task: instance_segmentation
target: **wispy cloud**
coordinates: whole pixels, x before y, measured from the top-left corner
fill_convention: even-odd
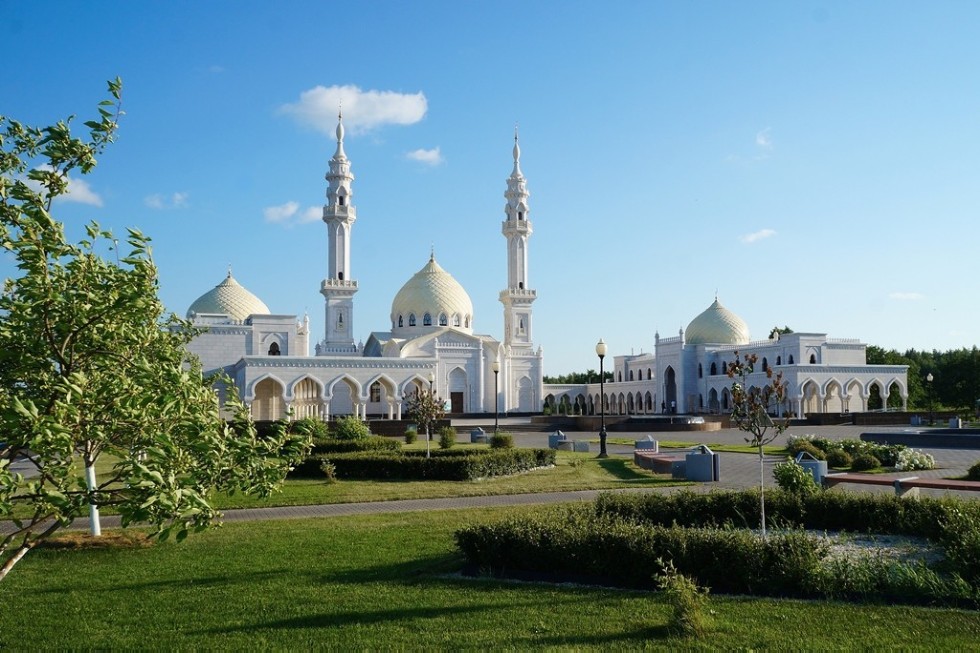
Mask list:
[[[212,74],[219,74],[224,72],[225,68],[220,65],[212,65],[208,67],[208,72]]]
[[[176,209],[186,207],[189,194],[185,192],[175,192],[168,196],[161,194],[153,194],[144,198],[144,204],[150,208],[158,210]]]
[[[295,214],[299,208],[299,204],[293,201],[289,201],[281,205],[268,207],[262,210],[266,221],[276,223],[280,223],[286,221]]]
[[[296,224],[304,224],[320,220],[322,216],[322,207],[311,206],[301,210],[298,202],[293,201],[289,201],[281,205],[268,207],[263,210],[264,217],[267,222],[285,225],[290,227]]]
[[[749,244],[774,236],[777,232],[775,230],[766,228],[758,231],[740,236],[739,240],[744,243]]]
[[[898,291],[889,293],[888,298],[901,301],[919,301],[926,297],[922,294],[917,292]]]
[[[69,175],[67,177],[67,188],[65,193],[55,198],[55,201],[62,202],[72,202],[101,207],[104,205],[101,196],[95,192],[86,180],[73,177]],[[28,179],[25,177],[21,177],[22,181],[26,184],[33,190],[37,192],[41,191],[42,186],[39,182]],[[51,166],[45,165],[40,165],[37,170],[52,170]]]
[[[406,158],[431,166],[436,166],[444,162],[439,146],[432,149],[416,149],[405,154]]]
[[[419,122],[427,112],[427,99],[423,93],[406,94],[393,91],[363,90],[354,85],[335,85],[330,87],[318,86],[302,92],[297,102],[284,104],[279,107],[279,112],[291,116],[300,123],[310,126],[326,134],[333,134],[337,123],[338,111],[342,108],[344,125],[352,133],[364,133],[385,125],[409,125]]]
[[[756,146],[762,150],[767,151],[771,150],[773,148],[773,144],[771,136],[771,128],[767,127],[756,134],[755,141]]]

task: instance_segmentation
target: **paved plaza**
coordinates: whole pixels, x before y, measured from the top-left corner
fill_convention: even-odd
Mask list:
[[[593,500],[601,491],[584,491],[354,503],[229,510],[224,513],[224,522],[282,519],[308,519],[351,515],[500,506],[530,505]],[[720,453],[720,481],[683,487],[697,491],[710,491],[714,489],[741,489],[759,486],[759,463],[756,455],[741,453]],[[922,448],[935,457],[937,466],[935,470],[893,473],[884,476],[896,478],[912,476],[941,478],[963,476],[972,464],[980,460],[980,449]],[[735,428],[712,432],[611,432],[608,437],[618,440],[642,439],[649,435],[659,440],[700,444],[745,444],[745,434]],[[785,444],[787,436],[810,434],[833,439],[859,439],[861,432],[906,432],[910,427],[860,427],[843,425],[814,427],[792,427],[773,444]],[[517,418],[500,419],[500,430],[513,434],[516,446],[547,448],[549,433],[529,430],[529,420]],[[494,426],[485,419],[453,420],[461,441],[467,437],[470,430],[479,426],[490,432]],[[775,464],[784,460],[782,456],[766,456],[764,460],[767,488],[775,485],[772,470]],[[607,448],[612,457],[631,458],[633,449],[630,445],[610,444]],[[892,489],[886,486],[851,485],[839,486],[854,491],[891,493]],[[566,437],[573,440],[596,440],[598,433],[565,431]],[[103,528],[119,527],[119,517],[103,516]],[[949,492],[969,499],[980,499],[980,492]],[[921,496],[943,496],[947,491],[922,489]],[[79,519],[73,524],[73,528],[88,529],[88,519]],[[649,492],[676,492],[675,486],[643,490]],[[663,449],[668,453],[683,454],[687,449]],[[591,444],[592,453],[598,453],[598,444]]]

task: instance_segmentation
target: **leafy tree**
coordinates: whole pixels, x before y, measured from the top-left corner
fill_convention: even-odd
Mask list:
[[[793,333],[793,331],[790,327],[786,326],[782,327],[774,326],[771,330],[769,334],[768,339],[773,340],[779,335]]]
[[[12,524],[0,536],[0,580],[35,546],[91,508],[95,534],[98,526],[97,508],[111,506],[120,513],[123,525],[150,523],[162,539],[174,533],[179,541],[191,531],[205,528],[219,516],[209,501],[214,491],[270,493],[308,448],[308,437],[287,435],[284,428],[260,438],[241,402],[228,404],[235,418],[228,424],[220,416],[218,397],[198,365],[187,357],[184,346],[194,334],[189,324],[167,314],[157,295],[158,277],[146,237],[132,229],[127,238],[129,253],[109,262],[98,253],[116,247],[112,234],[91,223],[79,244],[68,242],[63,225],[51,216],[52,202],[68,190],[68,174],[89,172],[116,132],[121,90],[119,79],[109,83],[110,98],[99,104],[100,119],[87,122],[88,141],[71,136],[70,119],[39,130],[0,116],[0,246],[15,263],[20,276],[7,280],[0,302],[0,483],[0,518],[9,518]],[[112,461],[110,470],[97,479],[94,467],[102,456]],[[23,475],[10,470],[15,458],[24,461],[32,471]]]
[[[599,383],[599,373],[592,369],[590,369],[585,372],[574,372],[567,374],[555,376],[550,376],[544,375],[543,382],[547,384],[574,384]],[[605,382],[613,382],[613,371],[604,371]]]
[[[738,351],[734,351],[734,361],[727,365],[727,374],[732,380],[732,422],[740,429],[749,434],[745,441],[758,449],[760,469],[760,502],[762,535],[766,535],[765,503],[764,482],[765,477],[764,460],[764,446],[771,443],[787,429],[788,419],[774,419],[770,413],[778,413],[778,409],[785,402],[786,390],[781,373],[774,375],[771,367],[766,367],[764,379],[761,386],[750,385],[758,357],[754,354],[747,354],[740,358]]]
[[[444,401],[437,396],[431,391],[418,390],[409,397],[407,412],[412,420],[416,422],[419,429],[425,431],[427,442],[427,458],[429,455],[429,444],[431,440],[432,427],[436,421],[444,416]]]

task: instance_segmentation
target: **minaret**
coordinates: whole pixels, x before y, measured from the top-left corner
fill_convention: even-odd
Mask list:
[[[520,168],[520,152],[517,130],[515,129],[513,153],[514,161],[513,171],[507,181],[505,213],[506,217],[502,224],[502,233],[507,240],[508,272],[508,288],[500,292],[499,297],[504,306],[505,331],[504,344],[511,349],[532,349],[532,305],[537,293],[529,287],[527,264],[528,260],[527,243],[533,229],[529,219],[528,194],[525,179]]]
[[[340,112],[336,131],[337,149],[329,164],[329,169],[325,176],[328,184],[322,219],[327,225],[329,245],[327,278],[321,283],[321,293],[325,298],[325,339],[318,353],[326,354],[349,353],[356,351],[353,334],[353,296],[358,290],[356,281],[350,277],[350,238],[352,226],[356,219],[356,209],[351,202],[353,176],[343,147],[344,129]]]

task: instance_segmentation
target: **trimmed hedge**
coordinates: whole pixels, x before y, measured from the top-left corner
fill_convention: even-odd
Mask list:
[[[586,582],[626,587],[651,589],[656,586],[654,577],[661,572],[665,562],[670,561],[679,573],[692,578],[698,584],[719,592],[782,596],[806,594],[806,580],[814,575],[828,545],[814,536],[799,531],[776,533],[764,538],[745,530],[649,526],[593,515],[575,509],[542,517],[519,517],[493,524],[471,526],[456,532],[456,542],[472,567],[484,572],[504,576],[542,577],[544,571],[555,580]]]
[[[397,451],[401,450],[401,444],[396,440],[373,435],[354,440],[343,440],[332,438],[314,438],[311,454],[344,453],[363,451]]]
[[[766,523],[773,527],[801,527],[805,529],[919,536],[938,541],[945,529],[952,503],[946,499],[921,498],[913,502],[893,495],[839,492],[821,492],[804,497],[776,489],[766,490]],[[665,525],[756,528],[760,520],[759,490],[733,491],[719,491],[701,494],[683,490],[670,495],[601,493],[595,502],[596,511],[602,515],[621,517],[646,524]],[[966,512],[980,523],[980,505],[974,502],[956,502],[957,510]]]
[[[431,452],[431,457],[425,457],[425,452],[362,452],[323,454],[314,454],[291,472],[290,476],[301,478],[317,478],[322,476],[321,465],[324,460],[329,460],[335,466],[337,479],[431,480],[470,481],[488,477],[509,475],[555,464],[556,451],[548,449],[507,449],[503,450],[436,450]]]

